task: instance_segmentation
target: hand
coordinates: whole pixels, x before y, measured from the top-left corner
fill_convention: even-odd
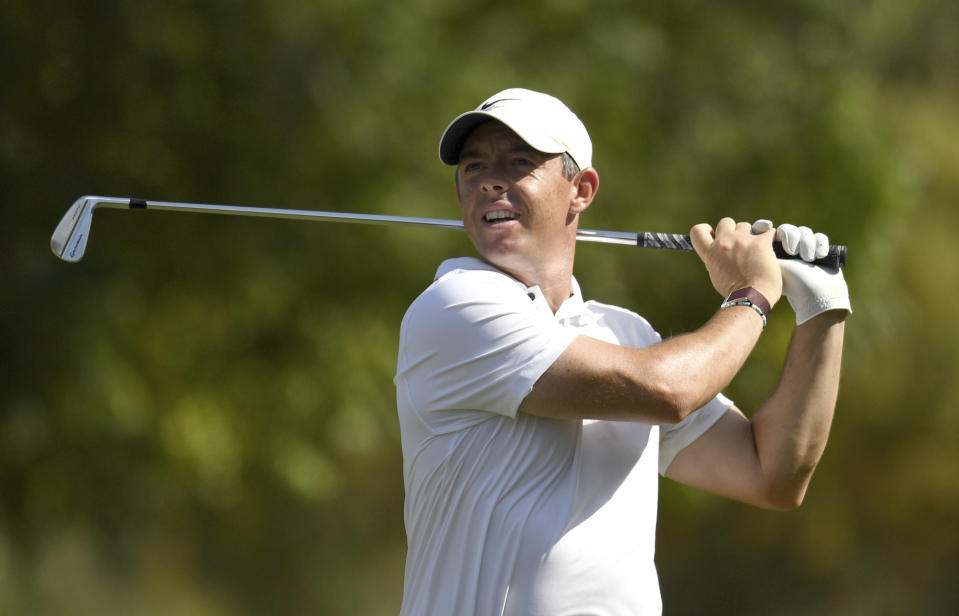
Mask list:
[[[751,224],[744,222],[737,223],[727,216],[719,221],[715,230],[708,224],[697,225],[690,230],[692,244],[706,267],[714,287],[724,298],[733,291],[751,285],[764,296],[772,307],[782,294],[782,274],[772,250],[773,233],[769,230],[760,234],[753,234]]]
[[[787,254],[798,255],[801,259],[780,259],[779,263],[782,271],[783,292],[796,314],[796,322],[798,326],[818,315],[831,310],[842,310],[852,313],[848,289],[841,270],[813,265],[810,262],[823,257],[828,253],[829,241],[827,236],[821,233],[814,233],[809,227],[799,227],[789,224],[782,224],[776,230],[776,241],[780,242]],[[768,220],[757,220],[752,227],[753,233],[765,233],[773,229],[773,223]]]

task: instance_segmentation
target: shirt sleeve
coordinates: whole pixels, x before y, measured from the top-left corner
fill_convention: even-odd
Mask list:
[[[403,381],[412,407],[422,417],[432,413],[429,423],[442,431],[444,421],[459,424],[448,428],[462,427],[464,413],[441,413],[452,410],[491,413],[514,417],[520,404],[538,379],[576,337],[576,332],[561,327],[545,304],[532,301],[521,284],[501,274],[484,271],[457,271],[445,275],[431,285],[411,306],[405,317],[401,330],[397,382]]]
[[[660,431],[659,464],[659,473],[663,476],[675,457],[679,452],[697,439],[718,421],[734,403],[722,394],[718,394],[715,398],[699,409],[691,413],[681,421],[673,425],[661,426]]]

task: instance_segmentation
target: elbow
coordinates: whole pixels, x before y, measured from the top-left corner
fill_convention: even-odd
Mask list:
[[[783,482],[769,486],[763,495],[762,502],[756,503],[764,508],[776,511],[788,512],[797,510],[803,503],[808,483],[806,480],[799,482]]]
[[[770,510],[784,512],[789,512],[797,510],[803,504],[804,493],[795,493],[778,494],[769,498],[763,503],[763,507]]]
[[[705,402],[700,400],[700,396],[689,387],[680,385],[671,386],[664,381],[655,397],[658,412],[663,424],[675,424],[685,419],[688,415],[702,406]]]
[[[662,425],[670,425],[678,423],[708,402],[717,393],[708,391],[709,387],[703,379],[692,377],[684,367],[668,361],[650,361],[639,364],[643,369],[637,370],[635,363],[630,363],[611,379],[612,386],[606,390],[618,393],[615,402],[624,406],[624,414],[634,419],[641,415],[647,422]]]
[[[664,352],[662,344],[642,349],[622,347],[626,351],[616,356],[622,361],[614,361],[612,366],[603,373],[603,394],[613,406],[620,405],[622,414],[633,420],[641,419],[648,423],[667,425],[678,423],[710,400],[717,392],[708,392],[711,381],[700,369],[672,353]]]
[[[663,370],[651,380],[656,383],[654,397],[662,417],[662,424],[674,424],[679,422],[711,400],[719,391],[711,391],[706,379],[690,377],[688,371],[677,369],[673,366],[663,366]]]

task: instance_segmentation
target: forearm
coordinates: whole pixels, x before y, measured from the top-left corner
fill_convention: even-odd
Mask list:
[[[578,337],[541,377],[519,408],[521,412],[560,418],[576,417],[664,424],[675,423],[707,402],[728,384],[744,363],[762,331],[762,321],[753,309],[738,306],[721,310],[698,330],[672,338],[650,347],[632,348],[612,344],[584,336]]]
[[[770,499],[776,504],[786,507],[797,506],[802,500],[814,470],[823,453],[830,429],[838,393],[845,318],[848,314],[843,311],[829,311],[797,327],[790,345],[780,382],[772,395],[754,414],[752,421],[758,459]]]
[[[673,393],[674,403],[683,416],[701,407],[727,387],[742,367],[762,333],[762,320],[752,308],[741,306],[736,306],[719,311],[698,330],[668,339],[653,349],[659,356],[653,364],[655,371],[653,378],[668,385],[668,391]]]

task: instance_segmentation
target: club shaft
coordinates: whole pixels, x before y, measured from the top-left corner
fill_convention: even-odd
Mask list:
[[[125,209],[145,209],[149,210],[221,214],[266,218],[397,226],[425,226],[462,231],[464,228],[462,220],[420,217],[355,213],[233,205],[224,205],[147,200],[115,197],[89,197],[96,200],[96,208]],[[577,239],[581,241],[639,246],[637,233],[610,231],[590,230],[578,230]],[[651,240],[648,247],[673,248],[668,240],[659,241]],[[669,236],[675,238],[684,238],[688,245],[688,236],[669,234],[645,234],[652,236]],[[680,248],[678,242],[675,249],[692,250],[691,244],[688,248]]]
[[[462,230],[463,226],[461,221],[443,219],[322,211],[230,205],[223,205],[159,201],[146,201],[138,199],[116,198],[99,198],[97,206],[118,209],[142,209],[165,211],[221,214],[266,218],[383,225],[417,225]]]

